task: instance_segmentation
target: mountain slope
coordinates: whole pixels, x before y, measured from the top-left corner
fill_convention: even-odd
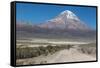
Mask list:
[[[62,12],[57,16],[53,19],[49,20],[45,23],[44,23],[39,26],[43,28],[54,29],[58,29],[71,30],[86,30],[84,31],[89,30],[89,27],[84,23],[72,12],[68,10],[66,10]]]

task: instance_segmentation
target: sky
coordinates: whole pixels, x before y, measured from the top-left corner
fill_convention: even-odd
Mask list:
[[[62,12],[66,10],[70,10],[71,11],[79,17],[79,19],[91,27],[91,28],[96,29],[96,8],[94,7],[84,7],[80,6],[82,7],[78,6],[73,6],[69,5],[71,6],[67,5],[66,6],[58,5],[54,5],[40,4],[25,3],[16,3],[16,20],[18,21],[22,21],[30,23],[37,24],[41,23],[54,18]]]

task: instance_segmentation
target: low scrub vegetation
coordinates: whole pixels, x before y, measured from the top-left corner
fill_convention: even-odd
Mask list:
[[[96,44],[92,43],[88,44],[86,44],[80,45],[78,50],[82,53],[91,55],[96,56]]]
[[[53,46],[49,44],[49,45],[45,47],[41,46],[37,47],[31,47],[19,48],[21,47],[17,48],[16,49],[16,58],[18,59],[22,59],[36,57],[42,55],[47,56],[49,54],[53,54],[58,51],[65,49],[69,49],[68,50],[74,46],[72,45],[59,45]]]

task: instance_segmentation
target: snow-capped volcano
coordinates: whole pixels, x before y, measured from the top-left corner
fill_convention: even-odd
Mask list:
[[[18,24],[17,22],[17,36],[19,37],[23,37],[21,36],[26,37],[38,37],[53,38],[59,38],[57,37],[61,38],[63,37],[64,38],[70,38],[68,37],[72,38],[76,38],[74,39],[81,38],[85,38],[89,39],[89,38],[93,39],[95,37],[96,33],[96,31],[91,29],[91,28],[84,23],[78,16],[71,11],[67,10],[64,11],[60,13],[56,16],[53,18],[49,20],[45,21],[41,24],[34,25],[34,24],[29,25],[27,24]]]
[[[89,29],[87,25],[80,20],[72,11],[66,10],[62,12],[57,16],[52,19],[47,21],[47,22],[40,25],[40,27],[52,29],[59,29],[70,30],[68,29],[75,30],[88,30]]]

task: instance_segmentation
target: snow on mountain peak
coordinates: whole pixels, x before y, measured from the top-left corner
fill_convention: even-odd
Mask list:
[[[79,20],[79,19],[73,12],[69,10],[66,10],[60,13],[62,14],[59,15],[67,15],[65,16],[69,19],[72,19]]]
[[[67,13],[71,14],[74,13],[69,10],[66,10],[60,13],[63,14]]]
[[[50,20],[47,21],[51,21],[55,22],[59,20],[64,20],[62,21],[67,20],[73,20],[80,21],[80,20],[73,12],[69,10],[64,10],[66,11],[61,12],[59,15],[54,18]]]

